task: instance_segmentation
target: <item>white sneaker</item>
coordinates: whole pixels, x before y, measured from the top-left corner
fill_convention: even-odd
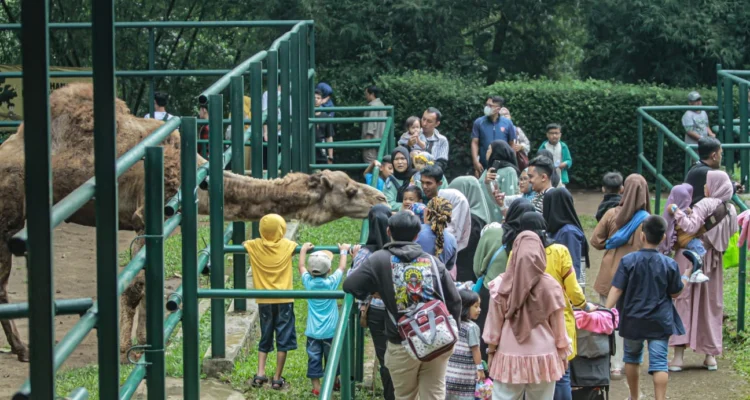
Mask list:
[[[700,269],[693,272],[689,280],[690,283],[702,283],[706,282],[710,280],[707,276],[703,274],[701,270]]]

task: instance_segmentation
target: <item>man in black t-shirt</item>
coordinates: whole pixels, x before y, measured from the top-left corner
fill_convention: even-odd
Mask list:
[[[705,186],[708,172],[712,170],[718,170],[721,166],[723,151],[721,147],[721,143],[718,139],[710,137],[703,137],[698,142],[698,155],[700,160],[693,165],[688,172],[685,178],[684,183],[690,184],[693,188],[693,196],[691,206],[693,206],[705,197]],[[739,183],[733,181],[735,193],[743,193],[744,187]]]
[[[315,130],[316,136],[316,143],[333,142],[334,134],[334,126],[330,123],[318,123]],[[333,164],[333,149],[316,149],[316,157],[315,164]],[[321,107],[323,103],[324,103],[322,93],[320,89],[315,89],[315,107]],[[314,116],[322,118],[331,117],[333,113],[320,112],[316,112]]]

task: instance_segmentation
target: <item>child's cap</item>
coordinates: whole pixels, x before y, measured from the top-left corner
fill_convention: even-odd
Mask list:
[[[323,276],[329,272],[330,270],[333,257],[333,253],[327,250],[323,250],[314,252],[309,255],[308,260],[309,271],[311,275],[316,276]]]

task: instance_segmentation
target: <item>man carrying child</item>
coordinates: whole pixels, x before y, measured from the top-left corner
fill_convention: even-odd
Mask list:
[[[624,352],[625,372],[630,393],[630,399],[638,399],[640,395],[639,386],[639,372],[643,357],[644,341],[647,342],[649,357],[649,373],[653,376],[655,400],[665,400],[668,377],[668,341],[670,336],[685,334],[685,329],[671,299],[677,298],[689,280],[691,266],[681,276],[677,262],[659,252],[657,248],[665,237],[667,225],[663,218],[657,215],[651,215],[643,221],[640,236],[643,248],[622,258],[613,280],[606,304],[607,309],[616,307],[620,315],[619,333],[624,340]]]

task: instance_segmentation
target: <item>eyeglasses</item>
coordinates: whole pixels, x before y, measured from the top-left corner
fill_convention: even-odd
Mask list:
[[[497,108],[500,106],[497,106],[491,103],[486,103],[485,106],[488,107]]]

